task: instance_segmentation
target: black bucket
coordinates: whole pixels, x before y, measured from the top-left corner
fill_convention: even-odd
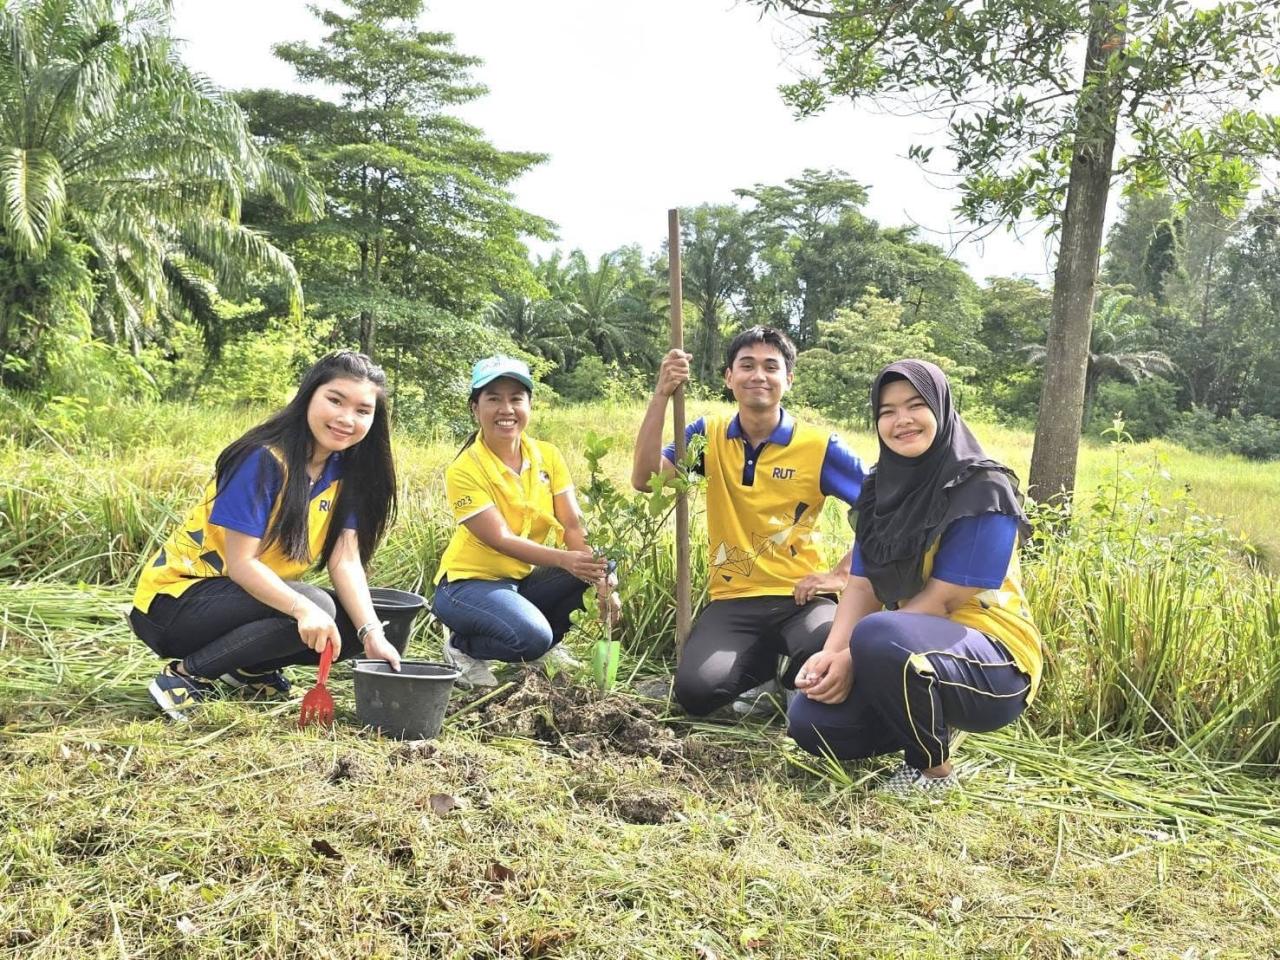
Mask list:
[[[439,734],[454,682],[461,672],[445,663],[406,660],[401,662],[401,672],[394,672],[386,662],[381,660],[356,660],[354,671],[354,686],[357,717],[362,725],[377,728],[386,735],[402,739],[430,739]]]
[[[426,606],[426,599],[413,592],[389,588],[370,588],[370,594],[375,612],[379,620],[387,622],[384,632],[386,638],[402,655],[407,646],[413,621]]]

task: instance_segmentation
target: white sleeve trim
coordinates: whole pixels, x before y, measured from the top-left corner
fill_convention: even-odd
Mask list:
[[[490,509],[494,508],[495,504],[490,503],[481,507],[462,517],[458,518],[457,522],[459,525]]]

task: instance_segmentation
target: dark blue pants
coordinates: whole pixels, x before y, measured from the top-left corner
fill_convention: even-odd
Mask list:
[[[522,580],[509,579],[491,580],[470,579],[440,582],[431,603],[434,614],[451,631],[453,644],[462,652],[474,658],[509,662],[534,660],[546,653],[569,629],[571,612],[582,607],[584,593],[590,586],[562,569],[537,568]]]
[[[699,614],[684,645],[674,679],[674,696],[687,713],[700,717],[732,702],[739,694],[755,686],[778,677],[788,689],[794,685],[794,675],[807,658],[822,649],[835,615],[836,605],[830,598],[818,597],[801,606],[789,595],[750,597],[710,601]],[[786,669],[779,678],[779,662],[781,657],[789,657]]]
[[[903,750],[907,764],[921,770],[940,765],[949,758],[950,729],[987,733],[1011,723],[1022,713],[1031,683],[1002,645],[977,631],[942,617],[893,611],[870,614],[855,626],[850,647],[855,676],[849,697],[841,704],[822,704],[800,695],[789,709],[789,734],[804,749],[815,754],[830,754],[841,760],[862,758]]]

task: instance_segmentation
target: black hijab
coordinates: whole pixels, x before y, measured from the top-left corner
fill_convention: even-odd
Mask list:
[[[1016,518],[1024,536],[1029,533],[1029,524],[1020,504],[1016,476],[1009,468],[987,457],[973,434],[954,409],[947,377],[937,366],[924,360],[906,359],[887,365],[877,376],[871,388],[872,418],[877,422],[881,391],[887,383],[905,379],[926,402],[937,421],[937,432],[929,448],[917,458],[893,453],[880,438],[878,463],[865,482],[857,502],[856,538],[868,577],[879,600],[891,608],[915,595],[923,586],[922,568],[924,557],[953,520],[995,512]]]

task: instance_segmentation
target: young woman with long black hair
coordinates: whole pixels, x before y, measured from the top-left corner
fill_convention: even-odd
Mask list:
[[[856,539],[849,577],[824,649],[804,663],[795,686],[802,692],[789,709],[789,734],[807,751],[849,760],[903,750],[906,760],[884,785],[889,792],[946,789],[956,784],[949,753],[951,729],[986,732],[1013,722],[1035,695],[1042,669],[1041,641],[1020,585],[1016,540],[1029,531],[1012,470],[989,458],[954,409],[946,376],[932,363],[908,359],[885,366],[872,385],[871,406],[879,439],[879,460],[857,499]]]
[[[530,661],[548,657],[566,667],[576,663],[558,644],[570,626],[570,613],[582,606],[585,587],[595,583],[601,615],[617,620],[621,608],[606,561],[591,551],[569,471],[557,447],[528,435],[534,381],[526,364],[517,359],[494,355],[473,366],[469,407],[478,427],[446,470],[446,491],[457,527],[439,563],[432,611],[451,633],[444,646],[444,657],[463,672],[458,682],[472,687],[497,685],[489,661]]]
[[[398,670],[400,652],[385,637],[375,614],[364,570],[395,513],[396,484],[385,398],[385,373],[362,354],[345,350],[322,358],[306,373],[292,402],[225,448],[217,458],[215,476],[204,495],[141,573],[130,618],[134,631],[154,652],[170,661],[150,684],[149,694],[169,717],[180,721],[213,692],[219,680],[252,696],[287,696],[290,686],[282,671],[287,665],[316,663],[327,644],[333,646],[336,659],[353,656],[360,647],[366,657],[385,660]],[[310,567],[326,567],[334,587],[331,591],[297,581]]]

